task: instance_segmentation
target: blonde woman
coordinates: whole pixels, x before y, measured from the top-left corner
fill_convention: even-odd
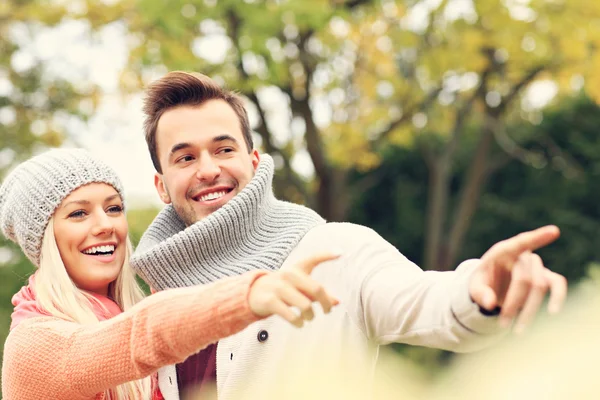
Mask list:
[[[161,367],[180,362],[210,344],[241,330],[254,321],[276,314],[297,326],[313,318],[312,302],[318,301],[326,313],[338,303],[307,275],[321,262],[333,259],[336,255],[320,255],[306,260],[290,272],[282,273],[253,272],[205,286],[166,290],[144,299],[128,261],[131,250],[124,211],[122,185],[113,170],[84,150],[56,148],[20,164],[5,180],[0,188],[0,227],[5,236],[19,244],[24,253],[38,269],[26,285],[13,298],[14,309],[9,336],[5,344],[2,374],[2,392],[4,400],[78,399],[162,399],[154,373]]]

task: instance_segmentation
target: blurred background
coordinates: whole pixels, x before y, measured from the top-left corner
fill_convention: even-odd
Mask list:
[[[0,178],[22,160],[51,146],[86,147],[115,167],[125,182],[131,237],[136,243],[161,206],[153,185],[153,170],[142,133],[141,92],[148,83],[173,69],[202,72],[245,97],[258,148],[274,157],[277,167],[275,190],[279,197],[312,207],[330,221],[350,221],[372,227],[423,269],[451,270],[464,258],[478,257],[496,241],[545,224],[557,224],[563,237],[540,253],[548,267],[566,276],[573,286],[598,274],[600,245],[600,2],[581,0],[169,0],[1,0],[0,5]],[[33,270],[15,246],[0,237],[0,344],[6,338],[12,307],[10,300]],[[395,346],[394,350],[412,361],[431,380],[457,356],[442,351]]]

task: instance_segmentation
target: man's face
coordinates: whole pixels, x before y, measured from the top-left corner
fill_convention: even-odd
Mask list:
[[[252,178],[259,163],[259,154],[255,149],[249,154],[243,135],[239,118],[229,104],[222,100],[211,100],[198,106],[181,106],[166,111],[159,120],[156,133],[157,153],[163,173],[155,175],[155,185],[162,200],[167,204],[172,203],[179,216],[188,226],[206,217],[226,203],[244,188]]]

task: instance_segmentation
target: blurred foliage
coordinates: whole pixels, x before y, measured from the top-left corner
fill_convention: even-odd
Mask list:
[[[480,208],[475,215],[467,238],[459,256],[460,260],[479,257],[494,243],[523,231],[554,223],[562,230],[561,238],[555,243],[539,251],[549,267],[575,283],[586,274],[585,268],[589,263],[600,261],[600,206],[598,200],[600,193],[600,136],[597,128],[600,123],[600,107],[586,96],[581,95],[563,100],[547,110],[539,124],[527,123],[510,127],[511,132],[526,139],[520,145],[522,150],[536,155],[541,159],[538,168],[534,168],[518,159],[511,159],[486,182]],[[427,180],[426,167],[413,149],[395,148],[389,150],[380,167],[365,174],[356,171],[353,179],[369,179],[372,189],[361,194],[351,206],[350,220],[373,228],[417,264],[422,265],[421,247],[424,240],[424,232],[426,188],[422,183]],[[451,203],[459,202],[459,189],[468,163],[458,163],[452,179]],[[459,151],[465,155],[473,150],[469,145]]]
[[[446,270],[456,263],[479,205],[483,182],[517,152],[513,142],[522,138],[506,134],[506,127],[539,119],[539,111],[527,94],[541,90],[540,81],[561,94],[584,88],[592,98],[599,98],[598,71],[600,35],[600,3],[582,0],[510,2],[497,0],[462,2],[448,0],[432,2],[382,0],[182,1],[120,1],[117,6],[129,10],[122,17],[130,31],[132,47],[128,68],[122,75],[123,87],[134,92],[170,69],[201,71],[245,96],[258,117],[255,129],[263,149],[274,156],[281,169],[275,180],[279,197],[308,204],[330,220],[347,220],[353,196],[368,189],[368,182],[347,179],[352,170],[366,172],[378,167],[392,146],[415,148],[424,165],[426,188],[424,229],[423,266]],[[292,166],[301,160],[314,166],[314,180],[299,176]],[[463,180],[454,180],[455,168],[462,163],[470,164]],[[450,192],[459,190],[464,201],[450,202]],[[505,152],[491,157],[496,141]],[[469,153],[458,151],[473,144]],[[278,124],[271,117],[278,109]],[[276,93],[283,101],[271,99]],[[525,162],[534,166],[536,158]]]
[[[600,260],[600,206],[597,199],[600,194],[600,136],[597,129],[600,123],[600,106],[587,97],[582,95],[563,100],[546,111],[540,124],[515,125],[509,128],[519,136],[527,138],[521,145],[523,150],[539,155],[542,162],[536,169],[518,159],[512,159],[486,183],[479,210],[475,214],[471,228],[460,254],[459,260],[479,257],[496,241],[548,224],[556,224],[562,231],[558,241],[538,251],[548,268],[567,277],[571,286],[576,287],[581,280],[587,277],[596,282],[599,276],[597,264]],[[425,211],[423,205],[426,200],[426,167],[413,149],[395,148],[389,151],[379,168],[364,174],[357,171],[352,179],[369,179],[372,188],[358,197],[351,207],[350,220],[373,228],[411,260],[422,266],[421,249],[424,238]],[[431,379],[453,359],[452,355],[444,351],[399,345],[390,346],[410,358],[423,368]],[[459,201],[460,181],[468,165],[461,163],[456,167],[451,194],[451,202]],[[467,146],[460,152],[466,154],[473,150]]]
[[[35,38],[47,28],[60,23],[67,15],[67,11],[58,3],[43,1],[5,1],[0,4],[0,176],[4,175],[9,167],[27,158],[44,147],[60,145],[65,138],[65,127],[72,118],[84,121],[88,119],[98,98],[97,88],[89,84],[76,84],[46,69],[42,57],[38,58],[28,50]],[[92,106],[93,107],[81,107],[84,100]]]
[[[158,207],[149,206],[145,207],[141,207],[130,209],[129,207],[126,212],[129,226],[129,235],[135,249],[145,231],[159,211]],[[147,283],[138,277],[138,282],[145,292],[146,294],[150,295],[150,289]]]
[[[133,245],[136,247],[145,231],[159,211],[159,207],[149,206],[130,209],[130,208],[126,209],[127,218],[129,225],[129,235]]]
[[[76,87],[66,80],[54,77],[46,71],[41,60],[29,57],[22,50],[43,27],[57,25],[65,15],[64,7],[45,1],[2,1],[0,5],[0,177],[3,177],[10,168],[46,146],[59,146],[64,139],[64,125],[70,117],[85,119],[89,116],[80,110],[79,103],[83,98],[94,99],[96,93],[93,87]],[[0,235],[0,283],[0,342],[3,343],[7,335],[12,307],[10,299],[26,281],[33,268],[17,247]]]
[[[444,270],[454,265],[470,230],[470,224],[480,204],[482,184],[517,151],[513,142],[523,139],[506,133],[509,126],[539,119],[539,111],[528,94],[541,90],[540,82],[561,94],[584,88],[593,99],[600,98],[598,80],[600,28],[600,3],[582,0],[517,2],[496,0],[469,2],[446,0],[430,2],[387,0],[228,0],[184,1],[126,0],[101,2],[80,0],[55,2],[51,7],[45,1],[5,2],[3,8],[8,33],[35,35],[42,25],[68,20],[83,20],[93,31],[116,22],[126,27],[124,40],[130,50],[128,64],[120,79],[124,92],[136,92],[170,69],[200,71],[243,94],[257,117],[255,130],[261,148],[274,156],[280,169],[274,181],[278,196],[313,207],[329,220],[346,220],[353,196],[368,189],[368,182],[347,180],[353,170],[366,172],[379,166],[391,146],[417,148],[428,173],[422,257],[425,267]],[[77,104],[79,95],[97,101],[93,87],[74,87],[74,93],[54,82],[54,89],[42,92]],[[294,166],[301,163],[314,167],[314,178],[299,175]],[[470,163],[464,178],[457,183],[453,178],[457,164]],[[22,39],[9,41],[5,61],[14,61],[13,52]],[[452,203],[449,199],[457,184],[463,200]],[[10,77],[14,87],[39,87],[19,82]],[[505,153],[490,156],[496,142]],[[471,143],[473,147],[469,154],[458,151]],[[34,130],[41,133],[44,123],[38,122]],[[24,116],[25,127],[35,119]],[[535,167],[537,158],[524,160]]]

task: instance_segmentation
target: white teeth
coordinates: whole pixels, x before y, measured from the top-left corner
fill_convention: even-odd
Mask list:
[[[104,253],[114,252],[116,246],[112,245],[103,245],[101,246],[95,246],[90,248],[83,251],[85,254],[89,254]]]
[[[205,201],[217,199],[223,196],[228,192],[225,191],[221,191],[219,192],[215,192],[204,195],[200,197],[200,201]]]

